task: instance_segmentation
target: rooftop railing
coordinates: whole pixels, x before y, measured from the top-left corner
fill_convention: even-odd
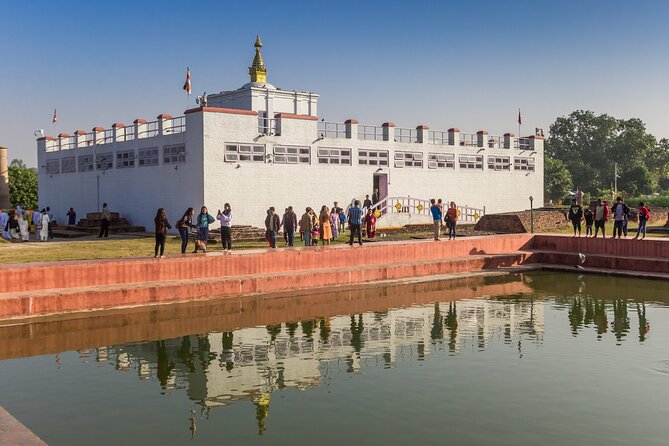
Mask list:
[[[434,131],[430,130],[428,133],[428,141],[430,144],[434,144],[449,145],[449,133],[446,131]]]
[[[519,138],[514,141],[514,148],[520,150],[530,150],[532,147],[530,138]]]
[[[128,126],[124,126],[121,124],[116,124],[110,129],[104,129],[97,128],[90,132],[85,133],[81,131],[77,131],[74,135],[63,135],[56,138],[46,138],[45,143],[45,147],[46,151],[70,150],[71,149],[122,142],[155,137],[161,134],[168,135],[183,133],[186,131],[186,125],[185,116],[147,122],[138,119],[135,124]]]
[[[383,126],[363,125],[358,125],[358,139],[365,140],[369,140],[382,141],[384,140],[383,133]]]
[[[478,141],[477,134],[473,133],[463,133],[465,132],[458,134],[460,135],[459,140],[459,144],[460,146],[471,147],[477,147],[478,145]]]
[[[346,138],[346,124],[342,123],[323,121],[319,121],[317,125],[317,129],[318,137],[323,138]]]
[[[414,143],[418,142],[418,133],[417,129],[404,128],[394,127],[394,141],[397,142],[410,143]]]
[[[505,147],[504,140],[504,136],[492,135],[487,135],[486,148],[504,149]]]

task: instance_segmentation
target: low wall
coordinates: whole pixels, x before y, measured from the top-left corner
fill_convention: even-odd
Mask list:
[[[517,212],[496,214],[487,214],[483,216],[475,226],[475,230],[496,233],[530,233],[532,228],[532,216],[530,211],[521,211]],[[539,233],[569,227],[569,223],[566,219],[563,211],[558,209],[539,209],[533,211],[534,227],[534,232]]]

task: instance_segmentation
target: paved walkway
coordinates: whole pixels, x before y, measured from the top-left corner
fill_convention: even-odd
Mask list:
[[[17,420],[8,412],[4,408],[0,406],[0,445],[23,446],[46,446],[47,444]]]

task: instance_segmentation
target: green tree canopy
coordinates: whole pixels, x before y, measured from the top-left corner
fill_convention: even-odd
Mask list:
[[[10,203],[12,207],[19,205],[24,205],[30,209],[35,209],[38,205],[38,179],[37,170],[33,168],[27,168],[22,160],[13,160],[8,169]]]
[[[614,164],[618,163],[618,171],[625,187],[619,185],[619,189],[623,189],[630,193],[634,190],[652,190],[656,185],[669,160],[669,144],[659,145],[654,136],[646,132],[645,124],[637,118],[626,119],[618,119],[606,114],[596,115],[593,111],[573,111],[568,117],[560,117],[550,126],[550,136],[546,139],[545,151],[546,155],[563,162],[571,174],[575,186],[587,192],[596,193],[611,186],[614,179]]]
[[[573,185],[573,180],[571,175],[565,164],[560,160],[554,159],[546,155],[544,162],[544,174],[545,196],[546,199],[559,200],[557,199],[563,198],[570,192]]]

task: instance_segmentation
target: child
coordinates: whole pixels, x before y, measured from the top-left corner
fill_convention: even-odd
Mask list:
[[[346,223],[347,220],[345,215],[343,209],[339,208],[340,231],[342,234],[345,233]]]
[[[638,239],[640,233],[643,233],[642,240],[645,239],[646,233],[646,226],[648,221],[650,217],[650,213],[649,209],[645,206],[644,202],[639,202],[639,211],[638,216],[639,224],[636,236],[633,238]]]
[[[593,235],[593,231],[594,215],[591,209],[591,208],[588,207],[585,211],[584,213],[584,217],[586,226],[586,238],[587,236],[591,236]]]

